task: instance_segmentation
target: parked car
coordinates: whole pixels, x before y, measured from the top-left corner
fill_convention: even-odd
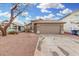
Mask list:
[[[79,30],[72,30],[72,34],[75,35],[79,35]]]
[[[79,35],[79,29],[77,32],[77,35]]]

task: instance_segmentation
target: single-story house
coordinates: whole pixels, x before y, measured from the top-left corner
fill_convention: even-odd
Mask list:
[[[56,21],[50,20],[46,20],[38,19],[40,20],[36,20],[32,21],[32,32],[38,33],[49,34],[63,34],[64,32],[63,27],[65,22]]]

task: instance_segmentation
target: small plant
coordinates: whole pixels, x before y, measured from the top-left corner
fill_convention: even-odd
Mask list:
[[[15,30],[12,29],[8,30],[8,34],[17,34],[19,33]]]

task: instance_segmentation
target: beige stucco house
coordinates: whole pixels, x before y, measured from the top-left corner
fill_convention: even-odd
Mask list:
[[[40,20],[36,20],[32,21],[32,32],[36,33],[49,34],[63,34],[64,32],[63,27],[65,22],[56,21],[50,20],[46,20],[38,19]]]

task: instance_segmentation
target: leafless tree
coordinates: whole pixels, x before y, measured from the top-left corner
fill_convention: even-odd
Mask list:
[[[16,17],[21,16],[22,13],[28,10],[31,5],[32,4],[27,3],[25,4],[21,3],[23,4],[19,3],[12,4],[12,7],[10,9],[10,14],[11,14],[8,22],[5,26],[1,26],[0,24],[0,29],[2,33],[2,36],[6,36],[7,34],[7,30],[8,28],[15,19]]]

